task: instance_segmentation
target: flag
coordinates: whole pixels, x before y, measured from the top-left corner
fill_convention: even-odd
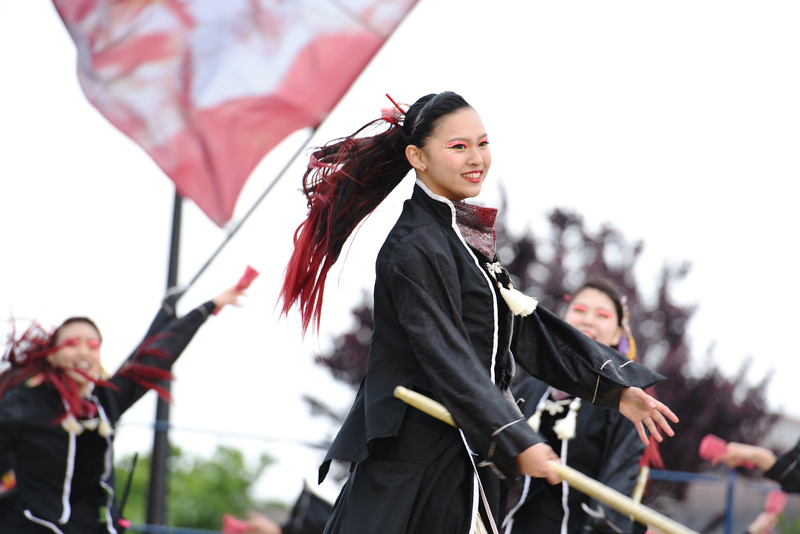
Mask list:
[[[78,79],[89,101],[116,127],[138,143],[173,181],[179,195],[191,199],[220,227],[229,221],[241,189],[259,160],[284,138],[301,127],[317,127],[413,6],[417,0],[52,0],[77,47]]]

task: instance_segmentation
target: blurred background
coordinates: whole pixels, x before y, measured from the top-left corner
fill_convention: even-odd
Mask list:
[[[410,175],[358,230],[329,277],[320,331],[302,336],[298,316],[280,317],[275,306],[294,231],[306,213],[300,192],[306,148],[354,131],[390,105],[384,93],[409,104],[426,93],[455,89],[480,113],[491,137],[493,164],[478,204],[502,207],[501,256],[525,289],[551,310],[590,273],[611,276],[627,293],[642,362],[670,376],[657,393],[683,419],[662,449],[668,470],[712,474],[714,482],[654,482],[645,500],[699,531],[722,531],[728,473],[696,458],[698,441],[709,431],[725,438],[787,450],[800,436],[800,412],[793,389],[800,365],[793,337],[799,290],[795,280],[800,129],[799,6],[793,2],[575,2],[559,4],[419,1],[318,127],[293,131],[262,159],[243,187],[230,222],[221,229],[188,199],[183,202],[178,285],[191,279],[288,163],[289,168],[178,305],[183,313],[235,283],[248,263],[260,271],[245,306],[211,318],[176,365],[170,435],[172,480],[201,475],[218,491],[191,493],[198,481],[170,482],[170,524],[218,529],[219,509],[241,513],[252,506],[282,515],[307,482],[332,501],[339,488],[336,479],[316,487],[316,469],[353,398],[368,341],[374,257],[414,185]],[[142,149],[107,121],[87,100],[76,77],[76,46],[51,2],[0,2],[0,204],[4,254],[0,275],[0,299],[8,317],[54,325],[71,315],[91,316],[104,332],[103,364],[112,371],[140,341],[165,292],[175,186]],[[149,393],[122,420],[115,439],[118,465],[126,470],[133,452],[144,458],[152,448],[155,396]],[[744,471],[736,478],[734,530],[742,531],[762,505],[769,484]],[[791,496],[780,531],[799,531],[800,504]],[[138,466],[129,505],[135,511],[149,472]]]

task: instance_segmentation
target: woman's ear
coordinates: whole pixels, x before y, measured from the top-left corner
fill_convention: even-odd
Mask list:
[[[623,327],[622,326],[618,326],[614,336],[609,345],[609,346],[616,347],[619,343],[620,342],[623,331]]]
[[[424,164],[424,154],[420,148],[414,145],[408,145],[405,150],[405,154],[407,159],[412,166],[415,170],[420,171],[420,169]]]

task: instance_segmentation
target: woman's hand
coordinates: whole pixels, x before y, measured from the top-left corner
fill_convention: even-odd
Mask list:
[[[773,467],[777,460],[776,456],[771,450],[761,447],[732,442],[727,443],[725,454],[719,459],[712,462],[715,466],[720,462],[725,462],[729,467],[734,468],[739,466],[748,461],[753,463],[765,472]]]
[[[778,517],[775,513],[763,512],[758,515],[754,521],[748,526],[747,531],[748,534],[767,534],[774,529],[778,521]]]
[[[218,312],[226,305],[241,306],[237,299],[244,294],[244,290],[239,290],[237,286],[233,286],[212,299],[212,301],[216,307],[216,311]]]
[[[517,456],[517,462],[519,469],[522,474],[537,478],[546,478],[550,484],[556,484],[561,482],[561,477],[550,467],[549,460],[560,460],[550,446],[542,442],[528,448]]]
[[[619,411],[635,425],[640,438],[645,445],[649,445],[649,441],[644,429],[645,425],[658,442],[664,441],[658,430],[659,426],[668,436],[673,436],[674,432],[671,428],[665,416],[675,423],[679,422],[678,417],[665,405],[646,393],[641,388],[629,387],[624,389],[620,400]]]
[[[250,528],[247,532],[253,534],[282,534],[283,531],[279,525],[264,515],[254,512],[249,512],[247,522]]]

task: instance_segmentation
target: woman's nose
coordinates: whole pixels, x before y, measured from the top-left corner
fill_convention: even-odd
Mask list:
[[[468,164],[477,166],[483,163],[483,157],[480,152],[475,146],[469,150]]]

